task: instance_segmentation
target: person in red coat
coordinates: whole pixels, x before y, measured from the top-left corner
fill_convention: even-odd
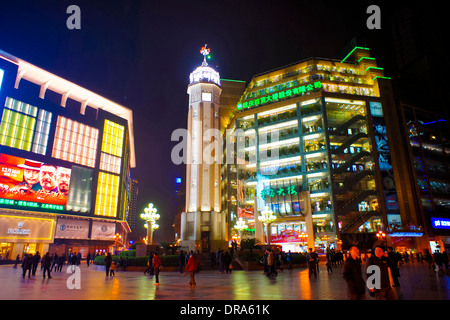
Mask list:
[[[189,259],[186,265],[186,272],[189,272],[190,274],[190,281],[189,286],[195,288],[196,284],[195,279],[195,272],[197,271],[198,263],[197,257],[195,255],[193,251],[191,251],[191,254]]]
[[[160,257],[159,257],[158,253],[155,253],[153,259],[153,264],[155,279],[155,285],[158,286],[159,286],[159,274],[162,264]]]

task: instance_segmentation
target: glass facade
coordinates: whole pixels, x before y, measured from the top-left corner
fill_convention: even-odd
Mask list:
[[[108,120],[105,120],[103,134],[102,146],[101,151],[112,155],[118,157],[122,157],[123,150],[124,136],[124,127],[118,124]]]
[[[119,177],[115,175],[102,172],[99,172],[97,190],[95,209],[95,215],[100,216],[113,217],[117,216],[118,203],[119,193]]]
[[[97,150],[98,129],[86,125],[61,116],[58,116],[56,127],[56,131],[53,146],[52,157],[72,162],[94,168],[95,162]]]
[[[249,226],[245,237],[257,236],[258,215],[267,207],[277,216],[269,231],[272,243],[282,244],[284,249],[298,251],[299,247],[305,250],[306,240],[302,233],[307,233],[309,246],[313,244],[318,251],[338,247],[340,234],[375,233],[382,228],[383,215],[380,203],[381,185],[377,185],[377,167],[380,162],[375,157],[380,153],[374,132],[379,127],[374,127],[372,116],[369,111],[369,102],[376,101],[380,95],[377,79],[384,78],[383,69],[377,67],[375,59],[369,56],[369,48],[356,47],[342,62],[311,59],[254,77],[237,104],[235,117],[227,128],[235,131],[235,149],[223,152],[234,155],[236,164],[227,164],[223,171],[225,183],[222,188],[228,194],[224,198],[230,219],[230,233],[235,233],[233,226],[239,218],[243,218]],[[353,56],[354,62],[343,62]]]

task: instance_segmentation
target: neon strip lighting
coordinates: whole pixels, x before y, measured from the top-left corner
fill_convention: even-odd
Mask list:
[[[385,70],[383,68],[379,67],[373,67],[371,66],[367,68],[366,67],[365,72],[367,72],[367,70],[372,69],[381,70]]]
[[[362,57],[356,62],[359,63],[364,59],[367,60],[377,60],[375,58],[371,57]]]
[[[446,120],[444,119],[440,119],[436,121],[432,121],[427,123],[422,123],[423,125],[427,125],[432,124],[438,122],[446,122]]]
[[[245,83],[245,81],[239,80],[225,79],[220,79],[222,82],[222,80],[232,82]]]
[[[4,71],[3,69],[0,69],[0,90],[1,88],[3,79]]]
[[[372,81],[373,81],[378,78],[383,79],[391,80],[391,78],[389,77],[377,76],[373,78]]]
[[[344,62],[348,57],[352,55],[355,50],[359,49],[366,50],[370,50],[369,48],[361,47],[355,47],[341,62],[341,63],[345,63]]]

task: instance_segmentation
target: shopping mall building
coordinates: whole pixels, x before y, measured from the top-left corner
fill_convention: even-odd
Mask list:
[[[130,230],[126,220],[131,168],[135,167],[133,124],[131,110],[91,91],[0,50],[0,100],[1,110],[0,139],[0,257],[13,259],[17,256],[38,251],[42,254],[47,252],[56,253],[80,252],[84,258],[88,253],[111,251],[121,246]]]
[[[234,227],[240,217],[249,225],[242,237],[255,237],[261,241],[282,245],[284,250],[300,251],[312,246],[321,251],[327,248],[346,249],[353,243],[363,248],[371,248],[378,239],[406,249],[427,249],[431,233],[431,220],[424,217],[419,191],[415,190],[417,179],[409,168],[409,156],[418,152],[423,154],[422,145],[406,144],[404,130],[400,123],[405,120],[398,111],[390,79],[365,47],[356,47],[342,60],[312,58],[254,76],[246,88],[228,125],[225,138],[236,143],[224,149],[224,157],[231,154],[236,161],[222,166],[222,208],[228,215],[230,236],[238,233]],[[267,230],[257,217],[266,210],[272,211],[276,218]],[[448,163],[444,162],[442,171],[448,172]],[[376,236],[381,230],[386,236]],[[432,175],[439,175],[439,171],[432,171]],[[426,156],[433,151],[425,151]]]

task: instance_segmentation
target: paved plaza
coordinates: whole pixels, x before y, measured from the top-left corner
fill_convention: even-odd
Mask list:
[[[1,286],[0,295],[0,300],[186,300],[191,301],[214,300],[336,300],[346,300],[346,286],[342,276],[342,266],[335,267],[333,273],[327,273],[324,263],[320,267],[320,272],[317,279],[308,277],[308,270],[304,268],[280,272],[276,279],[269,279],[260,271],[249,271],[235,270],[230,274],[221,274],[214,270],[204,270],[196,275],[197,288],[188,287],[189,277],[177,272],[162,271],[160,275],[160,286],[154,286],[154,278],[139,272],[118,272],[112,277],[105,277],[104,266],[88,266],[81,264],[78,282],[74,280],[72,273],[66,273],[67,265],[62,272],[52,272],[52,278],[43,280],[42,273],[39,268],[35,277],[22,279],[22,270],[19,265],[16,270],[10,265],[0,266],[0,282]],[[403,265],[400,270],[400,288],[394,288],[400,300],[450,300],[450,276],[446,275],[444,269],[439,272],[429,269],[427,264],[416,263]],[[367,295],[368,300],[374,299]]]

